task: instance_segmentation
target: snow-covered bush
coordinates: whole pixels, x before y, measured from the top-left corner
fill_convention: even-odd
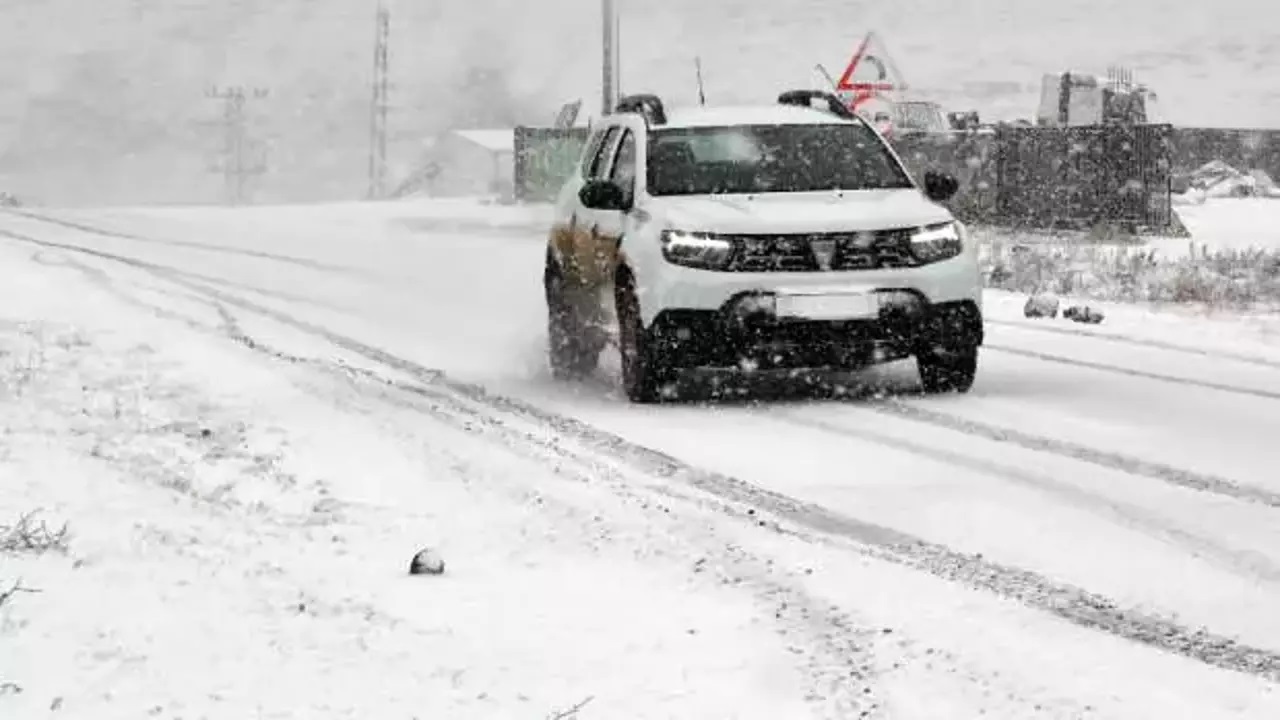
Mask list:
[[[69,530],[65,523],[56,528],[52,528],[44,522],[37,519],[37,512],[32,511],[23,515],[11,524],[0,524],[0,553],[30,553],[39,554],[49,552],[66,552],[68,548]]]
[[[1192,244],[1185,255],[1168,256],[1151,249],[1113,245],[1034,242],[987,238],[982,245],[984,275],[988,287],[1030,294],[1044,293],[1116,301],[1167,303],[1194,303],[1239,308],[1280,307],[1280,249],[1211,250]]]
[[[1056,318],[1059,311],[1060,301],[1056,296],[1049,294],[1034,294],[1029,296],[1024,307],[1024,316],[1030,318]]]

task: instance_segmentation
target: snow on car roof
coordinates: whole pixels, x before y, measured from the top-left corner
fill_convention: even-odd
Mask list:
[[[659,127],[667,128],[724,126],[760,124],[764,125],[785,124],[820,124],[847,123],[852,121],[837,116],[827,111],[814,108],[776,104],[768,105],[672,108],[667,111],[667,123]]]

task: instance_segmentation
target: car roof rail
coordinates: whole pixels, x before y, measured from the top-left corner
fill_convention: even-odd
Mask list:
[[[653,94],[632,94],[620,98],[615,108],[615,112],[622,113],[637,113],[643,116],[648,125],[664,125],[667,121],[665,108],[660,98]]]
[[[776,98],[779,104],[803,107],[814,107],[814,100],[821,100],[826,106],[818,108],[827,111],[839,117],[852,120],[857,118],[856,114],[851,111],[835,94],[822,90],[801,89],[783,92]]]

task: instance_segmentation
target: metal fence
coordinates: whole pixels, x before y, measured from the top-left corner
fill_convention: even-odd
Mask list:
[[[587,128],[551,128],[517,127],[514,134],[514,158],[513,187],[515,199],[521,202],[546,202],[554,199],[565,181],[578,163],[588,136]]]
[[[998,224],[1044,228],[1087,227],[1106,224],[1119,224],[1150,228],[1165,228],[1171,223],[1170,195],[1171,191],[1170,138],[1172,128],[1168,125],[1139,125],[1054,128],[1036,127],[1000,127],[995,135],[997,148],[995,220]]]
[[[1090,227],[1102,224],[1164,229],[1173,223],[1171,204],[1171,125],[1143,125],[1065,128],[1001,127],[994,130],[904,134],[892,140],[896,151],[917,179],[929,168],[947,172],[959,178],[962,188],[948,204],[957,217],[974,224],[1045,228]],[[553,199],[579,159],[587,134],[586,128],[559,129],[522,127],[516,129],[514,183],[516,200],[542,203]]]

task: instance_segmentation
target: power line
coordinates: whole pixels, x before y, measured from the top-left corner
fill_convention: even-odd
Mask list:
[[[369,196],[372,200],[386,196],[387,172],[386,160],[387,146],[387,122],[389,107],[389,51],[390,13],[383,4],[379,3],[376,16],[372,99],[370,117]]]
[[[249,88],[234,86],[220,89],[214,88],[206,93],[209,97],[223,101],[223,111],[221,122],[223,129],[223,145],[220,159],[211,165],[211,171],[223,173],[227,202],[236,206],[247,201],[247,184],[250,177],[265,174],[266,168],[265,149],[260,142],[254,141],[247,136],[246,99],[261,99],[267,97],[268,91],[263,88]]]

